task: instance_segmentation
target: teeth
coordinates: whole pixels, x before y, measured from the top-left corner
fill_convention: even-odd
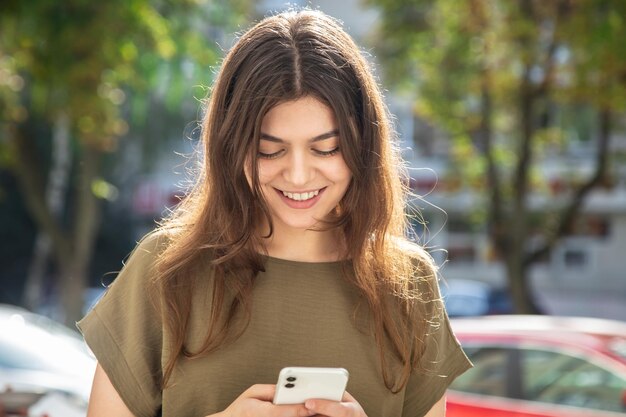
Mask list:
[[[318,195],[319,194],[319,190],[317,190],[312,192],[306,193],[293,193],[282,191],[283,195],[291,199],[298,201],[304,201],[312,198]]]

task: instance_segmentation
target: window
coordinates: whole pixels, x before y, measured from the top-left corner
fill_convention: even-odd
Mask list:
[[[463,346],[474,367],[458,377],[451,385],[451,389],[468,393],[523,400],[588,409],[618,412],[626,411],[625,397],[626,391],[626,377],[617,374],[609,368],[605,368],[584,358],[553,350],[534,348],[491,346],[469,346]]]
[[[576,268],[585,267],[588,263],[588,258],[587,254],[584,250],[580,249],[566,249],[563,256],[565,265],[568,268]]]
[[[624,412],[623,396],[626,391],[626,380],[599,366],[581,358],[558,352],[538,350],[526,350],[522,352],[523,386],[524,395],[526,399],[554,404],[559,404],[600,410]]]
[[[511,361],[511,357],[510,350],[501,348],[478,348],[464,347],[465,352],[473,363],[474,367],[455,379],[450,388],[460,391],[471,393],[504,397],[509,396],[508,388],[508,371]]]
[[[597,266],[596,246],[587,238],[568,238],[554,251],[554,258],[555,266],[568,276],[583,276],[587,273],[592,272]]]

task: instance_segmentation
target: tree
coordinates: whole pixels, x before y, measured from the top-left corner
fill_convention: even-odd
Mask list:
[[[533,0],[466,0],[371,0],[382,12],[378,51],[391,84],[416,92],[416,114],[445,131],[452,141],[452,173],[484,193],[486,201],[486,219],[491,243],[506,266],[509,286],[517,312],[523,313],[537,312],[528,284],[528,272],[531,265],[550,252],[559,240],[569,232],[591,190],[610,182],[609,145],[615,113],[623,112],[626,105],[626,21],[626,3],[602,0],[557,0],[548,2]],[[539,167],[544,155],[563,149],[571,139],[571,126],[564,125],[560,116],[580,107],[596,114],[596,133],[586,140],[595,142],[596,156],[595,171],[587,178],[571,185],[567,198],[553,198],[549,215],[537,216],[529,201],[540,192]]]
[[[105,2],[40,0],[31,2],[9,1],[0,3],[0,160],[16,177],[28,210],[44,236],[42,248],[50,248],[58,270],[61,304],[65,311],[65,321],[71,325],[81,316],[83,293],[96,235],[100,225],[100,211],[111,187],[102,178],[102,158],[116,151],[118,143],[126,137],[130,126],[146,122],[147,102],[157,96],[152,91],[157,88],[163,93],[158,96],[173,110],[184,98],[185,86],[210,83],[212,74],[209,68],[217,62],[219,51],[214,38],[221,30],[235,26],[243,17],[248,3],[243,0],[229,3],[188,0],[131,0],[114,0]]]

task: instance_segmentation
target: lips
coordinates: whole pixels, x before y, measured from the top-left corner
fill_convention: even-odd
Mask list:
[[[275,190],[281,199],[285,204],[291,208],[298,209],[307,209],[313,207],[321,197],[326,188],[327,187],[322,188],[317,190],[306,191],[300,192],[293,192],[280,190],[275,188]]]
[[[318,195],[319,194],[319,190],[315,190],[315,191],[306,192],[302,192],[300,193],[296,192],[292,193],[293,192],[282,191],[283,195],[287,197],[296,201],[305,201],[310,199]]]

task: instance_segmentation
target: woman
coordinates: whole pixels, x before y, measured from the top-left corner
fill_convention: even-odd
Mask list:
[[[471,366],[452,334],[438,292],[435,266],[425,250],[403,237],[407,226],[404,212],[405,196],[400,159],[392,145],[392,133],[381,95],[357,46],[333,19],[317,11],[285,12],[263,20],[242,36],[226,57],[209,99],[202,132],[204,158],[196,186],[159,229],[142,240],[103,299],[79,326],[98,361],[88,416],[315,416],[443,416],[445,412],[444,391],[454,378]],[[345,367],[351,374],[346,393],[341,403],[314,399],[299,405],[272,405],[274,386],[279,370],[286,366]]]

